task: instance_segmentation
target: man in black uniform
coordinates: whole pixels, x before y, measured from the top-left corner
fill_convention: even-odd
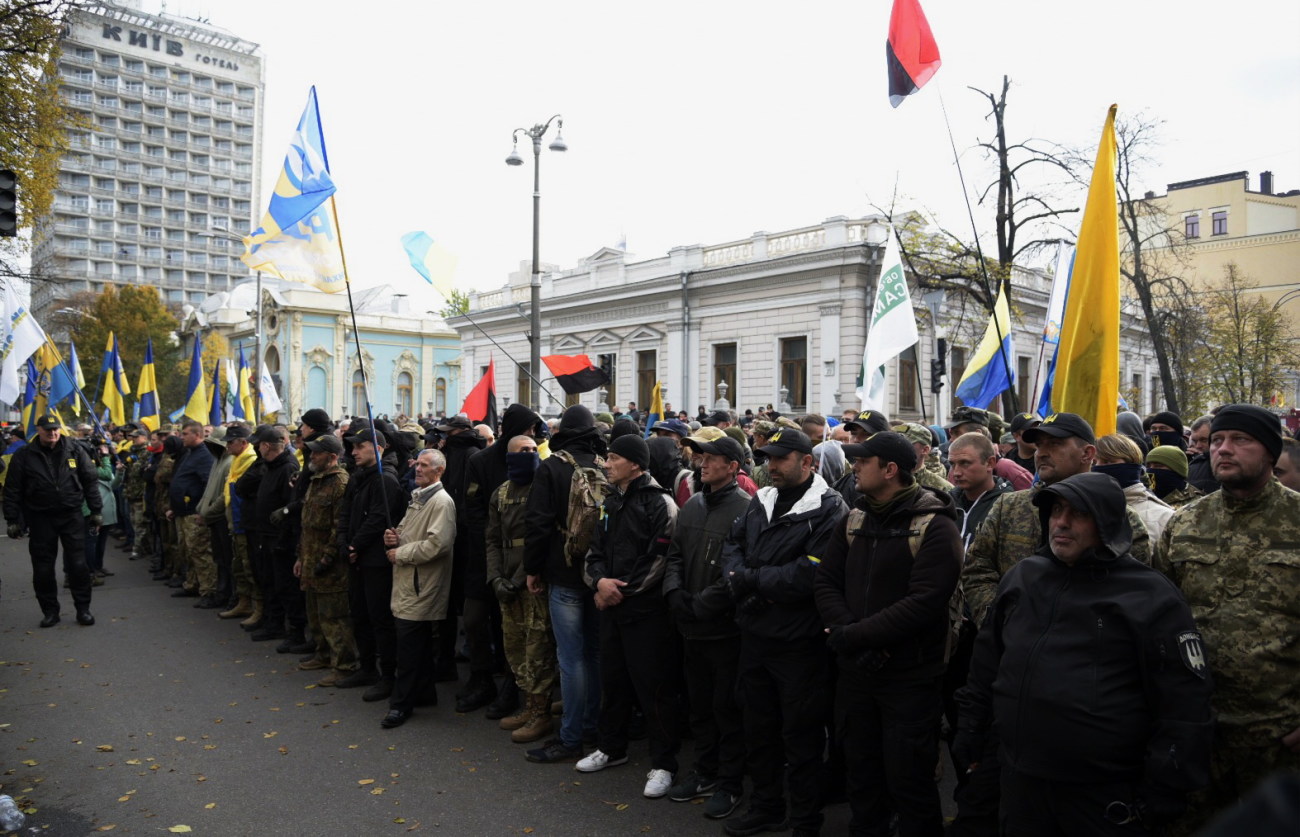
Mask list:
[[[1169,579],[1130,556],[1132,536],[1123,492],[1110,476],[1089,472],[1071,476],[1042,489],[1033,499],[1039,510],[1043,540],[1037,552],[1017,563],[1003,576],[976,645],[967,686],[957,696],[962,709],[952,753],[957,770],[965,771],[985,753],[985,737],[994,721],[1001,744],[1001,833],[1013,837],[1145,833],[1175,820],[1184,810],[1188,793],[1207,785],[1212,734],[1211,684],[1203,646],[1186,601]]]
[[[833,532],[847,511],[842,498],[814,471],[811,440],[801,431],[781,428],[758,450],[767,455],[772,486],[761,489],[735,524],[723,552],[724,569],[736,606],[741,645],[737,687],[743,714],[753,791],[749,809],[725,821],[724,833],[737,837],[787,828],[785,788],[789,784],[789,823],[797,834],[817,834],[822,824],[822,756],[826,741],[824,726],[828,715],[829,660],[821,621],[813,597],[814,574]]]
[[[95,532],[102,521],[102,504],[95,468],[85,447],[63,436],[61,424],[55,416],[45,415],[36,420],[37,437],[34,443],[25,445],[13,454],[6,477],[3,506],[9,538],[22,538],[22,520],[26,522],[29,532],[34,592],[44,615],[40,627],[51,627],[60,621],[58,587],[54,567],[60,541],[64,549],[63,561],[79,625],[94,625],[94,619],[89,610],[92,584],[85,558],[84,538],[87,521]],[[91,511],[88,519],[82,516],[83,501]]]

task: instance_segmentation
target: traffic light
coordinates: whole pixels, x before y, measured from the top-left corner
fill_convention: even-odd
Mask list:
[[[18,229],[17,206],[17,186],[18,178],[12,170],[0,170],[0,237],[13,237],[17,235]]]
[[[931,361],[931,376],[932,380],[931,387],[932,392],[938,393],[943,389],[946,372],[946,362],[947,344],[945,338],[939,338],[936,342],[936,355]]]

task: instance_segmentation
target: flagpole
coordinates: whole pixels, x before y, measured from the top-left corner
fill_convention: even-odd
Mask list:
[[[387,530],[393,528],[387,493],[383,478],[384,474],[380,446],[376,443],[378,439],[368,387],[368,380],[365,369],[349,276],[347,271],[346,258],[339,221],[337,215],[336,203],[331,195],[329,201],[340,252],[340,260],[342,264],[354,339],[358,361],[358,368],[362,378],[363,394],[372,437],[372,445],[375,450],[375,461],[379,479],[379,485],[383,502],[386,525]]]
[[[87,407],[91,420],[102,435],[107,438],[107,434],[94,410],[93,404],[87,399],[84,393],[76,383],[69,368],[68,373],[72,380],[73,388]],[[53,340],[45,333],[46,343],[53,353],[57,364],[67,365]],[[57,405],[53,408],[49,408],[47,404],[47,409],[52,409],[57,416]],[[33,421],[38,417],[33,416]]]
[[[563,403],[533,375],[531,370],[518,362],[489,334],[465,312],[456,315],[464,318],[495,346],[513,363],[520,369],[538,386],[539,390],[544,391],[553,402]]]
[[[975,221],[959,156],[943,97],[941,86],[938,90],[942,112],[944,117],[964,200],[971,226],[985,292],[989,294],[994,327],[998,340],[998,350],[1003,362],[1007,376],[1013,411],[1019,412],[1018,399],[1013,382],[1015,380],[1006,350],[1005,339],[997,314],[996,297],[992,292]],[[1003,287],[1003,281],[999,281],[999,293]],[[1006,299],[1009,308],[1011,299]]]

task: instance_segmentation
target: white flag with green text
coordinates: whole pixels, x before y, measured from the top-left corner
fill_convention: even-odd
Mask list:
[[[887,413],[885,364],[918,342],[919,337],[914,313],[896,237],[891,227],[886,246],[863,353],[862,365],[856,390],[864,410],[875,410]]]

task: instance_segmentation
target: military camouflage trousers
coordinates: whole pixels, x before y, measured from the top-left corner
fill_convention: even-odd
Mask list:
[[[552,631],[547,593],[533,594],[524,590],[512,602],[500,604],[504,651],[520,691],[526,694],[550,694],[557,681],[556,647]]]
[[[308,589],[305,593],[309,627],[316,644],[316,657],[323,661],[328,661],[331,667],[338,672],[353,672],[359,668],[357,651],[347,592],[322,593]]]
[[[178,555],[179,553],[177,531],[177,521],[159,517],[159,538],[162,552],[163,568],[170,576],[177,577],[183,572],[184,566],[179,563]]]
[[[245,534],[232,534],[232,558],[231,571],[236,595],[241,598],[247,598],[253,601],[262,601],[262,593],[253,576],[249,556],[248,540]]]
[[[217,578],[217,570],[212,550],[210,529],[201,516],[194,514],[177,519],[180,560],[183,565],[188,565],[189,572],[186,577],[185,586],[187,590],[197,590],[202,595],[215,593]]]
[[[135,539],[134,554],[143,557],[153,557],[154,541],[152,534],[152,526],[146,514],[144,499],[129,503],[132,527],[135,533]]]

